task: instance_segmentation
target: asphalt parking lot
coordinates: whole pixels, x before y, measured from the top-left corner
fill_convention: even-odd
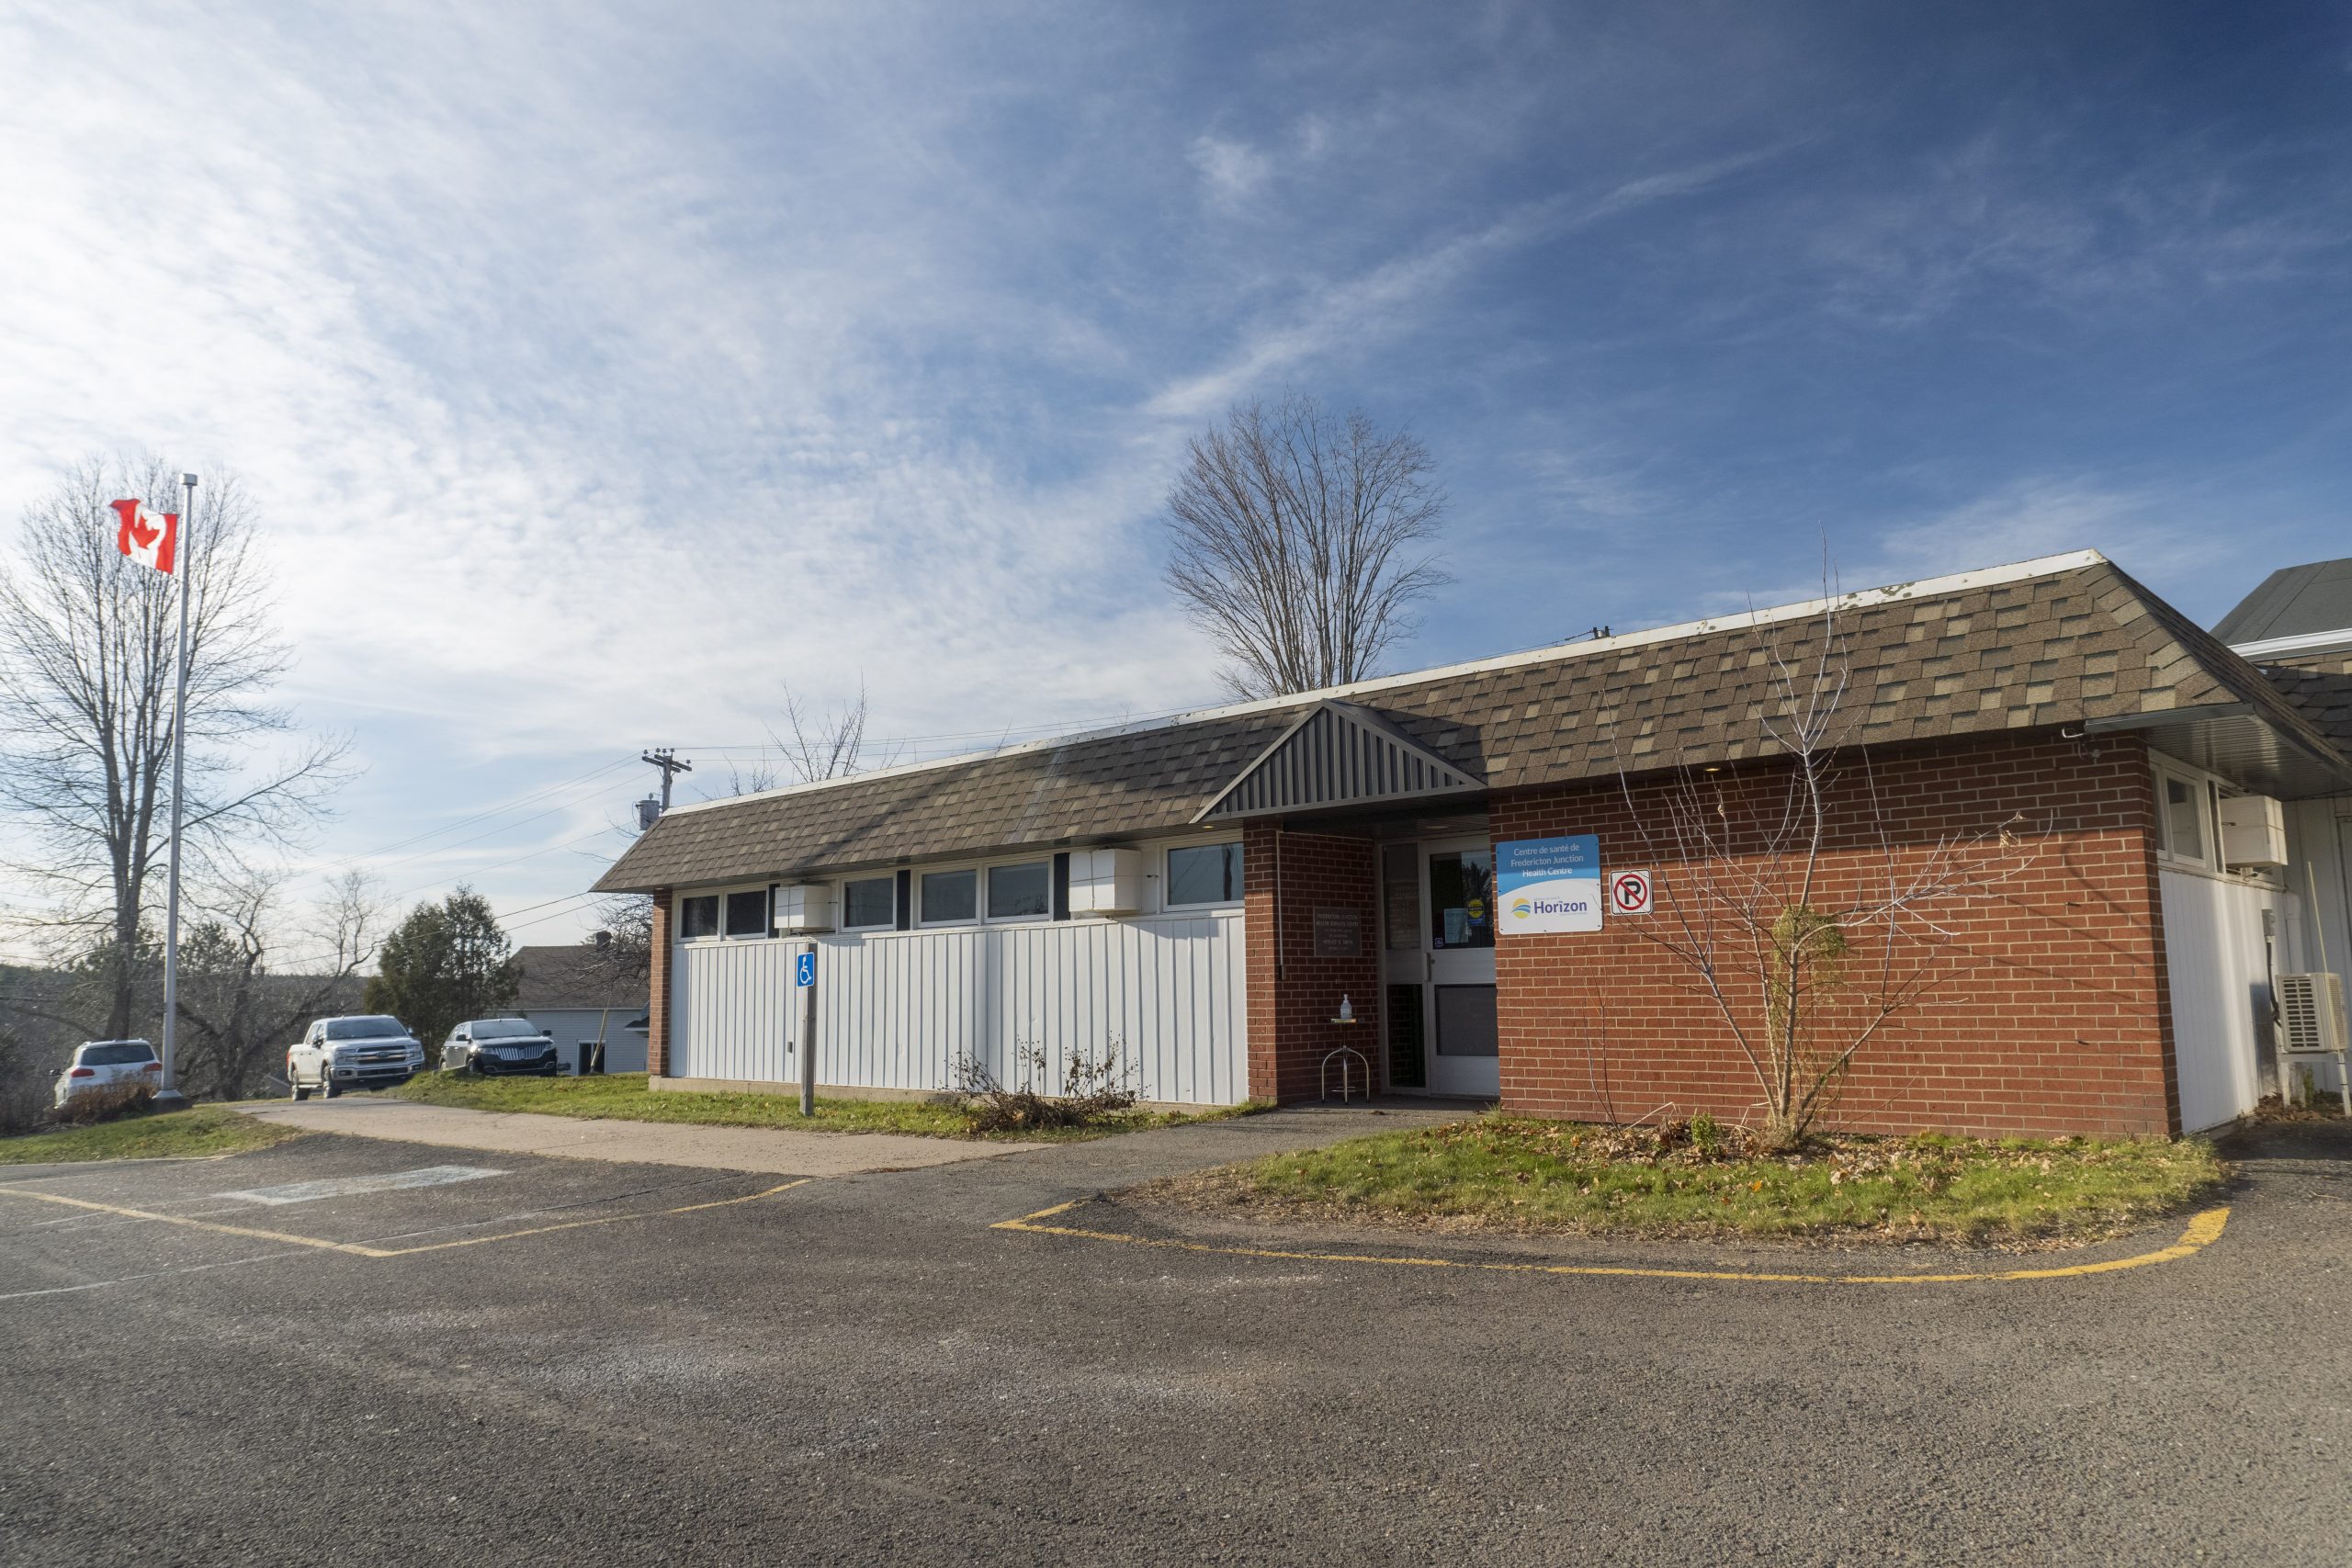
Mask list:
[[[1359,1123],[1281,1117],[1049,1149],[966,1165],[814,1180],[314,1136],[228,1160],[17,1170],[0,1180],[0,1554],[12,1563],[481,1562],[2216,1562],[2339,1565],[2352,1556],[2352,1381],[2343,1369],[2352,1208],[2352,1141],[2339,1126],[2273,1134],[2250,1148],[2224,1235],[2188,1257],[2111,1273],[2027,1281],[1875,1286],[1561,1274],[1335,1261],[1333,1235],[1282,1237],[1307,1258],[1255,1257],[990,1228],[1057,1203],[1106,1233],[1174,1236],[1182,1224],[1090,1199],[1100,1188]],[[1487,1261],[1613,1259],[1734,1272],[1791,1259],[1786,1252],[1509,1247],[1356,1238],[1360,1252]],[[2093,1256],[2132,1257],[2176,1240],[2178,1222]],[[1888,1266],[1807,1254],[1805,1267]]]

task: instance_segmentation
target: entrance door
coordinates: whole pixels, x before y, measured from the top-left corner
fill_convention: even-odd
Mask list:
[[[1498,1033],[1497,1024],[1492,848],[1481,836],[1383,846],[1384,977],[1391,1087],[1442,1095],[1494,1098],[1499,1095]]]

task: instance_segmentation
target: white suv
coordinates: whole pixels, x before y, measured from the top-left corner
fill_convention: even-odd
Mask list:
[[[125,1085],[141,1085],[153,1089],[162,1084],[162,1065],[149,1042],[140,1039],[119,1041],[87,1042],[77,1047],[67,1068],[55,1082],[53,1106],[62,1110],[72,1099],[98,1089]]]
[[[313,1090],[332,1099],[346,1089],[385,1088],[402,1084],[424,1067],[424,1050],[396,1018],[386,1015],[353,1015],[313,1021],[301,1043],[288,1049],[285,1072],[293,1100],[306,1100]]]

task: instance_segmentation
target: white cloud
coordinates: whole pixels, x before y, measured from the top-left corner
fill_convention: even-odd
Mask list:
[[[1216,207],[1230,209],[1243,205],[1264,186],[1273,172],[1273,161],[1269,155],[1247,142],[1204,133],[1193,141],[1187,157],[1203,180],[1206,198]]]

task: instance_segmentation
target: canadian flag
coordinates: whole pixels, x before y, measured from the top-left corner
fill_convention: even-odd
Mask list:
[[[119,518],[117,543],[121,553],[137,562],[164,573],[174,573],[178,515],[173,513],[151,513],[140,500],[127,499],[110,502]]]

